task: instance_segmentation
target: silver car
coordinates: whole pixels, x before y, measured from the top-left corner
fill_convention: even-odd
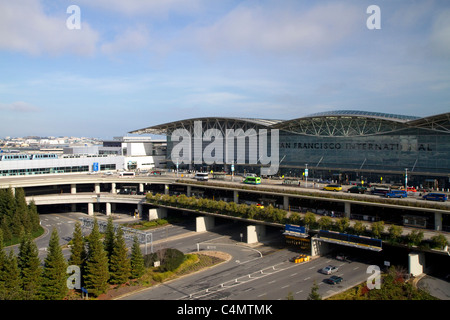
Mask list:
[[[322,270],[321,268],[321,272],[328,275],[334,273],[338,271],[338,267],[330,265],[326,267],[325,266]]]

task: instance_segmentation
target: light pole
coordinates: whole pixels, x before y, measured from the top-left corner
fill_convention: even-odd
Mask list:
[[[407,170],[409,169],[405,168],[405,190],[407,190],[407,180],[408,182],[407,175]]]
[[[308,179],[308,167],[307,169],[308,164],[304,164],[306,165],[305,171],[306,183],[306,188],[308,187],[308,183],[307,185]]]

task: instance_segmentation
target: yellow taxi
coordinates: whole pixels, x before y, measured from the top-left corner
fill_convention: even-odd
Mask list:
[[[340,191],[342,190],[342,186],[337,184],[330,184],[326,186],[322,189],[324,190],[329,191]]]

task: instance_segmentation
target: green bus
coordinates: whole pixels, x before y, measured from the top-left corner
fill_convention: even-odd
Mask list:
[[[262,178],[258,177],[247,176],[244,181],[244,183],[249,184],[261,184],[261,179]]]

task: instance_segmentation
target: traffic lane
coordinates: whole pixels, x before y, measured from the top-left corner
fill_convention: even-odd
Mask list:
[[[231,255],[232,259],[228,261],[209,269],[204,270],[200,272],[192,274],[173,280],[168,283],[163,283],[156,286],[134,294],[132,294],[122,298],[124,300],[171,300],[180,299],[196,293],[223,281],[230,277],[233,277],[242,264],[240,263],[236,263],[236,257],[242,260],[246,259],[250,260],[254,259],[254,252],[243,251],[241,247],[227,245],[220,249],[216,247],[216,250],[225,252]],[[202,237],[207,237],[211,235],[203,234]],[[251,255],[246,257],[249,253]]]
[[[426,275],[418,281],[417,286],[419,288],[425,290],[435,297],[442,300],[450,300],[450,284],[448,280],[447,281],[442,279],[437,278],[429,275]]]
[[[366,280],[369,275],[366,271],[369,264],[357,262],[349,263],[334,260],[324,257],[320,257],[308,262],[297,264],[291,262],[291,266],[287,266],[280,272],[275,272],[269,273],[265,276],[253,277],[246,280],[244,278],[238,279],[240,283],[223,290],[217,294],[212,293],[203,297],[205,299],[222,299],[245,300],[286,299],[288,295],[292,295],[294,299],[303,300],[307,298],[315,281],[319,288],[318,292],[323,297],[329,296],[352,287]],[[319,273],[318,271],[329,264],[339,266],[339,270],[335,275],[341,276],[344,280],[341,284],[331,285],[323,281],[331,276]]]

